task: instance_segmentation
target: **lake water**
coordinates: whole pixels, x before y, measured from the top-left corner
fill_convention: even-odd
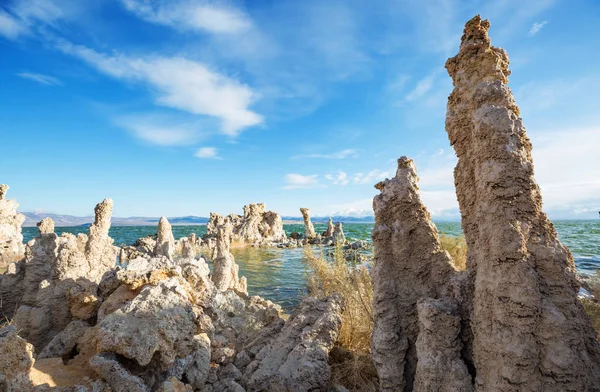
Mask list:
[[[304,261],[304,252],[302,248],[290,249],[266,248],[268,249],[245,248],[231,250],[240,268],[240,276],[247,276],[249,293],[267,298],[289,309],[297,304],[305,292],[307,271]],[[554,224],[561,240],[574,254],[576,265],[581,274],[591,274],[600,268],[600,220],[588,221],[555,221]],[[132,227],[116,226],[111,228],[110,235],[115,241],[115,245],[129,245],[139,238],[156,233],[156,226],[138,226]],[[344,224],[344,231],[348,240],[370,240],[373,224]],[[176,239],[186,236],[193,232],[200,236],[206,234],[206,226],[173,226],[173,233]],[[435,222],[440,233],[456,236],[462,233],[459,222]],[[87,227],[57,227],[55,231],[59,235],[64,232],[74,233],[87,232]],[[23,228],[24,241],[26,242],[38,235],[38,228]],[[288,235],[294,231],[303,232],[303,224],[283,225]],[[326,224],[315,224],[316,232],[323,232],[326,228]]]

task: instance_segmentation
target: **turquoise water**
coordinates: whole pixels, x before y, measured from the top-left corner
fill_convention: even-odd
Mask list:
[[[253,295],[259,295],[278,303],[288,309],[296,305],[305,292],[306,272],[303,249],[284,249],[272,248],[266,249],[245,248],[231,250],[240,266],[240,275],[247,276],[249,293]],[[573,252],[578,270],[583,274],[590,274],[600,268],[600,220],[592,221],[558,221],[554,222],[561,241]],[[139,238],[156,233],[156,226],[146,226],[124,227],[111,227],[110,234],[116,245],[129,245]],[[348,240],[370,240],[373,224],[344,224],[344,230]],[[186,236],[193,232],[200,236],[206,234],[206,226],[173,226],[173,232],[176,239]],[[461,234],[460,222],[436,222],[439,232],[455,236]],[[55,229],[59,235],[63,232],[75,233],[87,232],[87,227],[59,227]],[[38,228],[22,228],[25,242],[38,235]],[[288,235],[294,231],[303,232],[304,227],[300,224],[283,225]],[[326,224],[314,224],[317,232],[325,231]]]

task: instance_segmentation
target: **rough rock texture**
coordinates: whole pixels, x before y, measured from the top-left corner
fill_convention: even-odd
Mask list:
[[[99,354],[101,355],[96,355],[90,359],[89,363],[92,369],[109,384],[114,391],[141,392],[149,392],[150,388],[145,385],[141,379],[128,372],[114,357],[114,355],[106,354]]]
[[[300,208],[300,211],[303,217],[304,221],[305,228],[304,237],[308,239],[311,239],[316,237],[316,233],[315,232],[314,227],[310,218],[310,210],[307,208]]]
[[[37,351],[42,349],[74,319],[87,320],[94,318],[102,300],[97,293],[99,285],[107,274],[114,269],[118,248],[112,245],[113,240],[108,236],[112,206],[110,198],[97,205],[95,221],[90,227],[89,236],[82,234],[76,236],[66,233],[59,237],[49,230],[54,225],[49,218],[39,224],[40,235],[27,244],[25,258],[12,268],[9,279],[3,278],[0,284],[0,294],[3,298],[2,311],[5,315],[10,314],[19,306],[14,316],[15,322],[20,331],[20,335],[32,343]],[[18,294],[8,294],[8,289]]]
[[[82,337],[86,330],[90,328],[90,326],[87,322],[80,320],[75,320],[68,324],[66,328],[54,337],[50,343],[38,354],[38,359],[68,356],[76,345],[78,340]]]
[[[335,225],[334,230],[332,235],[333,239],[333,243],[336,244],[343,244],[347,241],[346,240],[343,230],[343,227],[341,222],[339,222]]]
[[[468,247],[468,267],[474,273],[472,326],[474,364],[477,370],[476,383],[477,390],[564,391],[600,390],[600,347],[590,322],[577,298],[579,286],[572,255],[559,241],[554,227],[543,212],[540,190],[533,177],[531,146],[511,91],[506,85],[510,73],[508,56],[504,50],[491,46],[488,34],[489,22],[477,16],[467,23],[458,55],[448,60],[445,66],[453,80],[454,89],[448,100],[446,131],[458,157],[455,173],[455,182],[462,219],[462,225]]]
[[[113,352],[135,360],[142,366],[148,365],[155,354],[160,354],[156,359],[166,367],[170,366],[176,358],[186,356],[191,353],[193,347],[191,338],[196,332],[195,316],[190,300],[185,290],[176,278],[170,278],[160,282],[157,286],[149,285],[145,286],[137,296],[116,311],[108,315],[98,324],[96,336],[97,342],[96,347],[101,352]]]
[[[88,239],[85,248],[85,256],[88,262],[90,271],[87,275],[87,278],[97,283],[102,279],[103,274],[114,267],[118,250],[113,244],[113,240],[109,236],[109,231],[111,224],[113,201],[107,198],[95,207],[95,218],[94,222],[89,229]]]
[[[425,299],[418,301],[419,333],[416,346],[418,360],[413,391],[420,392],[436,391],[441,392],[469,392],[473,390],[472,381],[466,365],[461,359],[460,355],[462,348],[460,336],[461,328],[461,321],[456,304],[446,300]]]
[[[14,326],[11,326],[0,329],[0,391],[13,392],[30,391],[32,386],[29,377],[29,372],[34,363],[33,354],[33,346],[25,340],[18,336],[17,330]]]
[[[327,231],[323,232],[322,237],[333,237],[334,233],[334,226],[332,218],[330,217],[328,221],[328,225],[326,230]]]
[[[329,388],[330,370],[328,362],[328,354],[337,338],[341,325],[341,315],[343,308],[341,297],[332,296],[326,299],[307,298],[285,324],[280,334],[257,354],[255,363],[249,365],[247,390],[252,391],[325,391]]]
[[[6,268],[9,263],[17,261],[23,257],[24,249],[24,245],[22,244],[23,238],[21,231],[21,226],[25,220],[25,216],[17,213],[18,204],[13,200],[6,200],[5,195],[9,188],[8,185],[0,184],[0,270]]]
[[[164,256],[171,259],[175,248],[175,242],[174,237],[172,232],[172,228],[166,217],[161,217],[159,221],[158,228],[158,234],[154,251],[154,255],[158,257],[160,256]]]
[[[415,344],[419,330],[417,308],[419,298],[438,297],[442,288],[454,273],[448,254],[441,249],[436,226],[431,222],[429,213],[421,201],[417,184],[418,178],[413,161],[402,156],[398,161],[398,168],[395,177],[379,183],[375,187],[382,192],[374,198],[375,225],[372,233],[374,248],[374,265],[372,271],[374,294],[374,306],[375,320],[372,344],[372,355],[378,370],[381,389],[387,391],[411,390],[417,363]]]
[[[54,233],[54,228],[55,228],[53,220],[50,218],[45,218],[38,222],[37,224],[40,234],[47,234]]]
[[[216,256],[213,261],[214,267],[212,279],[217,289],[222,290],[234,289],[238,292],[247,294],[247,283],[245,277],[239,278],[238,274],[239,270],[239,266],[235,262],[234,258],[230,251],[230,239],[233,228],[231,222],[227,222],[217,228],[218,232],[216,242]]]
[[[283,223],[280,215],[274,212],[266,211],[266,205],[263,203],[244,205],[244,216],[233,214],[224,217],[215,213],[210,213],[210,219],[207,225],[207,237],[216,237],[218,234],[218,228],[227,223],[232,224],[231,242],[236,246],[252,245],[253,246],[269,246],[286,241],[287,237],[283,228]]]

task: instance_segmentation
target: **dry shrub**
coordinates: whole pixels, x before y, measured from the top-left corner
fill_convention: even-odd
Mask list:
[[[588,280],[586,281],[589,287],[591,293],[595,298],[582,298],[581,301],[587,314],[590,316],[592,323],[598,334],[597,337],[600,341],[600,278],[600,272],[596,272],[596,274]]]
[[[373,327],[373,287],[368,265],[349,262],[345,259],[343,249],[338,246],[334,251],[331,259],[326,258],[323,254],[315,255],[310,247],[305,247],[305,254],[310,270],[308,278],[308,291],[311,296],[324,297],[337,293],[341,295],[345,302],[345,309],[342,315],[342,325],[336,346],[331,355],[332,377],[333,381],[344,386],[352,391],[378,391],[378,384],[376,370],[371,358],[371,339]],[[464,236],[454,237],[447,235],[441,235],[440,240],[442,249],[448,251],[456,268],[460,270],[466,269],[466,256],[467,248]]]
[[[466,241],[464,235],[458,236],[453,236],[442,234],[440,237],[440,244],[443,250],[445,250],[451,255],[452,261],[454,265],[457,270],[462,271],[466,269],[467,249]]]
[[[308,264],[310,271],[308,279],[308,290],[311,296],[324,297],[337,293],[342,296],[345,302],[345,309],[342,315],[342,325],[336,346],[331,355],[332,377],[333,381],[344,386],[352,391],[377,391],[378,382],[375,368],[372,361],[370,348],[373,325],[373,291],[371,277],[367,266],[346,261],[341,247],[336,248],[330,261],[322,254],[316,256],[308,246],[305,251]]]

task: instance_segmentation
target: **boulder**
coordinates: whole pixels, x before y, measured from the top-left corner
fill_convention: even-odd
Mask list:
[[[244,376],[248,379],[247,390],[252,391],[298,391],[326,391],[329,386],[331,372],[328,362],[328,354],[337,338],[341,327],[341,315],[343,308],[341,297],[332,296],[326,299],[308,298],[304,300],[297,311],[292,315],[276,338],[261,350],[256,357],[255,364],[250,364]]]

